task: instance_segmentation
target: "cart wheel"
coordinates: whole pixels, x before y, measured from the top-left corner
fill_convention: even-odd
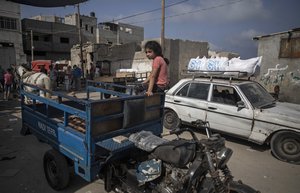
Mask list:
[[[53,149],[52,149],[50,150],[49,150],[45,153],[43,161],[44,171],[48,184],[55,190],[61,190],[65,188],[69,184],[69,180],[70,176],[68,167],[67,160],[64,156],[57,151]]]

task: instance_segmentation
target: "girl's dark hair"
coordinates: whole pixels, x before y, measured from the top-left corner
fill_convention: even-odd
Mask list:
[[[152,50],[155,54],[156,56],[160,56],[163,57],[166,63],[169,64],[169,60],[163,56],[162,51],[161,45],[158,42],[154,41],[150,41],[146,42],[146,43],[144,47],[145,50],[148,49]]]
[[[150,41],[146,42],[146,43],[144,47],[145,47],[145,50],[148,49],[152,50],[155,54],[155,55],[160,56],[162,56],[162,49],[159,43],[155,41]]]

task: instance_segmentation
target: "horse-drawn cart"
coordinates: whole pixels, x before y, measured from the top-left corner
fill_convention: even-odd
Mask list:
[[[107,83],[95,83],[88,85],[83,98],[77,98],[56,92],[54,92],[23,83],[21,87],[22,125],[21,133],[24,135],[29,134],[33,134],[40,140],[49,144],[53,148],[45,153],[44,158],[44,167],[45,175],[50,186],[57,190],[63,189],[68,185],[69,179],[69,167],[74,167],[75,173],[88,181],[92,181],[99,177],[101,173],[105,168],[106,164],[125,155],[133,145],[127,138],[132,133],[143,130],[147,130],[152,132],[157,135],[160,135],[162,131],[162,118],[164,102],[164,94],[158,94],[150,97],[140,96],[136,96],[111,90],[105,88],[111,86]],[[39,89],[45,92],[51,92],[52,98],[50,99],[39,96],[39,92],[34,93],[26,91],[25,87],[31,87],[34,89]],[[114,96],[107,100],[103,95],[106,94]],[[32,103],[25,103],[25,98],[31,99]]]

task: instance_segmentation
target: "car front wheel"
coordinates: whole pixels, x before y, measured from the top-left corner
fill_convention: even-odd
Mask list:
[[[171,130],[175,129],[180,126],[181,123],[179,118],[176,112],[172,110],[168,109],[164,111],[164,126],[166,129],[170,129]]]
[[[295,132],[287,131],[281,131],[276,133],[275,133],[271,140],[271,149],[274,156],[283,161],[299,164],[300,164],[300,134]]]

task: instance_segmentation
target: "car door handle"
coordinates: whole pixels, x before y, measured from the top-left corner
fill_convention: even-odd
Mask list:
[[[182,101],[178,100],[174,100],[174,102],[176,102],[180,103]]]
[[[218,108],[214,107],[208,107],[208,109],[212,110],[216,110]]]

